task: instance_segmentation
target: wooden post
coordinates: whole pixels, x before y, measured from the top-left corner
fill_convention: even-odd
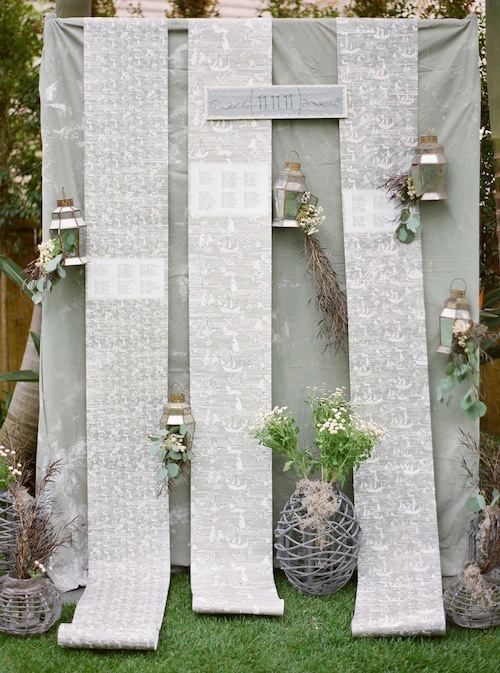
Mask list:
[[[56,0],[55,10],[58,18],[91,17],[92,0]]]
[[[494,160],[496,204],[497,238],[498,246],[500,251],[500,51],[498,47],[498,36],[500,32],[500,2],[496,0],[486,0],[486,46],[487,68],[487,83],[491,128],[494,151]]]

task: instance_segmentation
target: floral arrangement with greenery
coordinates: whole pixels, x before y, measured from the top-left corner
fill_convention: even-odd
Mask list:
[[[301,204],[296,218],[305,235],[304,244],[304,254],[307,260],[307,269],[313,277],[316,300],[316,305],[322,316],[319,325],[320,329],[318,336],[324,337],[326,344],[325,348],[333,347],[336,351],[344,348],[348,322],[346,295],[341,289],[335,272],[327,254],[315,235],[324,221],[323,208],[317,205],[317,199],[308,192],[304,192],[301,199]]]
[[[406,174],[391,177],[380,187],[390,194],[390,200],[396,200],[400,208],[399,224],[396,230],[395,234],[399,241],[405,244],[411,244],[421,229],[421,223],[415,207],[415,205],[418,200],[412,176]]]
[[[38,245],[39,256],[27,266],[25,270],[28,275],[27,288],[33,292],[32,297],[32,301],[36,304],[40,303],[43,299],[45,290],[50,292],[55,284],[61,279],[66,276],[66,270],[64,266],[64,258],[62,246],[60,240],[55,238],[50,239]],[[67,246],[72,247],[72,242],[70,239]]]
[[[474,420],[483,416],[487,412],[487,407],[479,398],[480,373],[478,367],[481,350],[480,345],[487,335],[488,330],[484,325],[471,321],[455,320],[453,327],[451,350],[448,363],[445,369],[446,376],[440,382],[437,387],[437,400],[448,404],[452,397],[452,392],[457,384],[469,383],[467,390],[460,400],[460,405],[469,420]]]
[[[248,432],[274,452],[285,456],[284,472],[294,466],[300,479],[308,479],[318,474],[321,481],[330,484],[336,483],[342,487],[351,469],[357,469],[361,463],[369,457],[374,446],[386,432],[385,428],[373,423],[364,422],[356,412],[351,402],[346,400],[344,388],[337,388],[334,393],[313,389],[305,401],[311,411],[312,424],[315,434],[314,442],[317,452],[310,447],[303,449],[299,448],[298,441],[299,428],[286,407],[276,407],[270,411],[262,411],[254,422],[246,426]]]
[[[158,491],[160,494],[166,486],[171,486],[174,481],[189,473],[193,455],[187,444],[187,438],[188,428],[185,424],[178,426],[169,426],[165,429],[160,431],[156,436],[149,436],[152,443],[150,450],[151,456],[157,459],[161,464],[156,472],[156,476],[159,487]]]

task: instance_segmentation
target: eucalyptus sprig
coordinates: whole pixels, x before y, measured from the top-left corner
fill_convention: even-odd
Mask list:
[[[193,455],[186,442],[188,430],[188,426],[184,425],[178,426],[170,426],[162,430],[155,436],[149,436],[152,443],[149,453],[161,463],[156,472],[156,478],[159,485],[159,494],[166,485],[172,485],[173,481],[189,473],[191,462]]]
[[[399,224],[394,235],[403,243],[410,244],[421,230],[421,223],[415,207],[415,205],[418,200],[412,176],[406,174],[389,177],[380,187],[390,194],[390,200],[396,200],[401,209],[399,219]]]
[[[445,376],[439,383],[436,390],[438,402],[449,404],[453,396],[452,393],[456,385],[468,383],[469,385],[465,393],[460,400],[460,406],[469,420],[474,420],[485,415],[487,407],[480,399],[479,385],[480,387],[479,356],[481,352],[480,343],[487,335],[487,328],[479,323],[455,320],[453,327],[453,336],[449,361],[445,369]]]
[[[62,246],[60,240],[52,238],[39,244],[38,247],[39,254],[38,258],[30,263],[25,270],[28,275],[27,288],[33,292],[32,297],[32,301],[36,304],[40,303],[43,299],[45,291],[51,292],[52,288],[58,281],[66,276],[66,270],[64,266],[64,258]],[[69,238],[68,243],[69,249],[76,244],[76,238],[73,242]]]

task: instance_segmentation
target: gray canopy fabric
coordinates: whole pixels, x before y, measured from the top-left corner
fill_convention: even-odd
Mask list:
[[[419,62],[419,133],[436,132],[450,164],[447,202],[421,204],[422,247],[432,431],[442,575],[455,575],[465,558],[468,515],[464,506],[471,489],[461,467],[460,429],[477,435],[477,423],[467,422],[456,402],[448,407],[438,405],[434,392],[444,368],[443,357],[435,353],[438,337],[438,317],[452,280],[459,276],[467,282],[467,294],[477,317],[478,273],[479,126],[480,118],[476,19],[462,20],[418,21]],[[87,505],[85,339],[83,269],[72,270],[44,301],[41,364],[41,401],[39,447],[40,467],[53,457],[63,457],[62,477],[57,486],[58,507],[65,517],[86,519]],[[288,406],[301,427],[301,442],[311,441],[310,420],[304,400],[309,386],[349,387],[348,353],[326,350],[317,335],[319,315],[314,304],[312,285],[303,260],[303,234],[295,230],[277,230],[273,232],[272,377],[272,405]],[[45,237],[61,186],[85,215],[83,112],[83,20],[60,20],[51,15],[46,18],[40,85],[42,105],[43,161],[43,224]],[[187,23],[169,21],[169,295],[168,378],[165,374],[164,393],[167,397],[169,381],[180,381],[189,390],[189,354],[187,236]],[[277,174],[291,148],[299,153],[309,188],[318,197],[327,217],[318,235],[342,283],[345,278],[342,219],[338,120],[291,120],[272,122],[273,175]],[[333,19],[273,20],[273,84],[337,84],[337,22]],[[189,487],[186,482],[175,487],[170,496],[171,560],[174,565],[189,565]],[[83,529],[72,547],[61,551],[51,575],[60,589],[67,590],[86,583],[86,535]],[[275,520],[294,487],[294,474],[282,472],[283,459],[274,457],[273,515]]]

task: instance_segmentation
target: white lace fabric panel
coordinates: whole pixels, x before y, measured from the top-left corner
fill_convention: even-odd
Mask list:
[[[271,404],[271,121],[204,121],[205,86],[242,86],[271,84],[272,29],[270,20],[209,20],[189,21],[189,251],[191,403],[196,422],[191,487],[191,585],[195,612],[282,615],[284,602],[278,597],[273,577],[272,544],[272,465],[270,452],[247,435],[242,426]]]
[[[373,636],[419,634],[441,634],[445,632],[435,498],[421,247],[419,238],[409,245],[402,244],[394,237],[396,213],[378,187],[391,176],[408,172],[418,135],[418,34],[416,22],[405,20],[339,19],[338,24],[339,84],[347,84],[349,118],[340,121],[340,135],[347,292],[349,316],[349,351],[351,399],[360,406],[361,415],[386,427],[389,431],[354,477],[355,504],[363,535],[358,570],[358,587],[352,629],[353,636]]]
[[[58,644],[68,647],[132,649],[156,649],[170,582],[170,561],[168,493],[158,499],[155,486],[155,465],[149,455],[149,435],[157,429],[167,385],[168,153],[168,33],[166,20],[105,19],[84,20],[85,206],[90,262],[87,269],[86,320],[88,484],[88,537],[89,555],[88,584],[77,606],[72,623],[59,626]]]

